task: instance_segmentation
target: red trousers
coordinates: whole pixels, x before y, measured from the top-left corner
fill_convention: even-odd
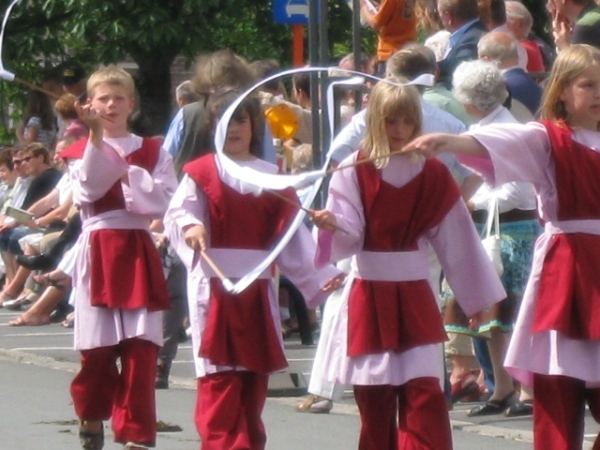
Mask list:
[[[81,351],[81,369],[72,382],[70,390],[77,416],[84,421],[106,420],[112,417],[112,426],[116,442],[121,443],[133,442],[150,446],[155,446],[156,436],[155,380],[158,352],[158,346],[151,342],[141,339],[134,338],[122,341],[117,345]],[[121,363],[121,372],[117,366],[117,358]]]
[[[401,386],[381,385],[360,385],[354,386],[355,399],[359,408],[362,426],[359,441],[359,450],[452,450],[452,436],[446,401],[437,378],[425,377],[411,380]]]
[[[574,378],[563,376],[553,376],[534,374],[534,450],[581,450],[583,440],[585,407],[586,401],[594,420],[600,424],[600,388],[588,389],[583,381]],[[594,442],[593,450],[600,450],[600,434]]]
[[[198,379],[198,395],[195,416],[195,421],[202,443],[202,450],[264,450],[266,443],[266,433],[261,417],[267,395],[268,375],[245,371],[229,371],[211,374]]]

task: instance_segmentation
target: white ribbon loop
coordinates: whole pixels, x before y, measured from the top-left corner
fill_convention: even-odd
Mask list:
[[[254,85],[241,95],[226,109],[216,127],[215,138],[216,158],[218,166],[230,175],[238,180],[238,186],[245,192],[260,193],[263,189],[280,190],[292,187],[296,190],[310,186],[302,201],[302,207],[307,209],[311,206],[326,175],[331,156],[327,156],[321,169],[296,175],[283,175],[267,174],[248,167],[242,167],[233,160],[226,156],[223,150],[229,123],[233,114],[238,107],[251,93],[265,84],[283,77],[304,72],[328,72],[329,68],[313,67],[305,67],[284,71],[269,77]],[[232,293],[240,293],[254,281],[265,270],[269,267],[289,242],[297,230],[301,225],[306,213],[304,210],[300,209],[280,240],[263,261],[233,285],[224,285],[225,289]],[[327,109],[330,113],[328,118],[333,130],[333,85],[354,85],[360,82],[365,78],[381,81],[383,79],[350,69],[344,72],[358,76],[346,80],[336,81],[329,86],[327,94]],[[417,85],[432,86],[434,82],[434,76],[430,74],[423,74],[404,84],[383,80],[396,86]]]
[[[12,9],[19,0],[13,0],[12,2],[6,10],[3,20],[2,26],[2,30],[0,32],[0,78],[4,79],[4,80],[12,82],[15,78],[15,74],[11,72],[6,70],[3,65],[3,61],[2,52],[4,47],[3,43],[6,24],[9,17]]]

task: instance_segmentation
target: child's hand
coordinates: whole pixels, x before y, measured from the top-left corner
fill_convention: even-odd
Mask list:
[[[205,251],[207,247],[208,237],[207,231],[203,225],[192,225],[184,230],[184,237],[186,244],[196,252]]]
[[[311,222],[317,227],[324,230],[330,231],[334,231],[340,228],[337,225],[337,221],[334,214],[329,211],[324,209],[313,212],[310,217]]]
[[[153,238],[155,243],[158,247],[162,247],[164,248],[168,247],[169,243],[168,237],[164,234],[160,233],[153,233]]]
[[[102,119],[97,111],[91,108],[91,105],[88,103],[83,105],[78,102],[75,102],[75,108],[79,118],[90,130],[90,134],[91,133],[102,135],[103,130],[103,126]]]
[[[331,279],[323,286],[321,290],[326,293],[331,292],[340,288],[343,286],[345,279],[345,274],[341,273],[343,274],[338,275],[338,276]]]
[[[559,51],[567,47],[570,45],[570,41],[572,29],[570,22],[561,14],[557,12],[557,13],[553,15],[552,25],[554,42]]]
[[[403,153],[415,152],[420,154],[429,159],[434,158],[443,151],[443,148],[446,144],[446,136],[442,134],[429,134],[418,137],[406,145],[402,150]]]

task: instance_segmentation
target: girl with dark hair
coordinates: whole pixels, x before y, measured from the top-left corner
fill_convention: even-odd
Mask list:
[[[54,143],[57,131],[55,121],[55,116],[49,99],[47,95],[34,89],[29,95],[23,120],[23,124],[16,129],[16,133],[19,143],[24,144],[29,144],[35,142],[39,142],[49,149],[53,148]]]
[[[234,448],[265,449],[266,435],[261,416],[266,398],[269,374],[287,367],[283,347],[278,303],[271,270],[266,270],[243,292],[235,294],[226,291],[212,268],[199,256],[205,251],[229,279],[241,278],[265,258],[295,216],[297,208],[275,195],[265,192],[258,195],[223,169],[218,156],[211,152],[183,166],[184,175],[165,216],[165,227],[170,240],[188,271],[188,298],[196,371],[198,379],[198,396],[195,419],[204,450]],[[307,228],[301,226],[275,261],[278,267],[300,290],[309,304],[313,306],[324,300],[327,291],[338,283],[332,280],[341,273],[331,266],[319,271],[313,265],[315,245]],[[278,173],[278,167],[258,158],[261,147],[260,138],[263,134],[263,117],[256,99],[249,97],[243,101],[234,113],[227,129],[222,156],[232,159],[239,165],[270,174]],[[212,126],[239,94],[233,91],[212,94],[207,106]],[[292,190],[278,192],[294,202],[299,202]]]

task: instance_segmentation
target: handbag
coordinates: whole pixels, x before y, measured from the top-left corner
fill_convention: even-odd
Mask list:
[[[488,213],[485,228],[481,236],[482,240],[481,241],[485,251],[490,259],[494,268],[499,276],[502,276],[504,270],[501,255],[500,234],[499,217],[498,198],[492,198],[488,204]]]

